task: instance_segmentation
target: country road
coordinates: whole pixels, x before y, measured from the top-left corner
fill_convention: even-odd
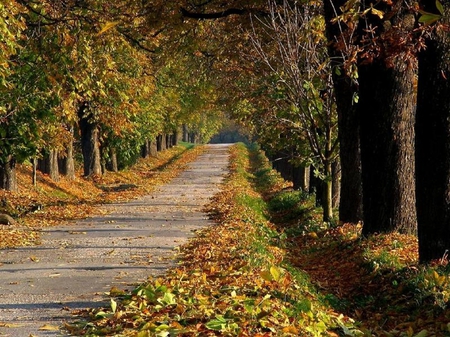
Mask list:
[[[126,203],[102,205],[105,215],[92,217],[64,227],[54,227],[43,230],[41,246],[0,250],[0,336],[22,337],[35,336],[65,336],[64,331],[57,329],[66,321],[72,319],[71,310],[98,306],[105,303],[105,293],[113,287],[128,289],[152,276],[161,275],[175,263],[176,247],[181,245],[194,235],[195,230],[208,226],[210,222],[202,209],[218,190],[227,170],[229,158],[229,145],[208,145],[205,151],[176,178],[167,184],[161,186],[150,195]]]

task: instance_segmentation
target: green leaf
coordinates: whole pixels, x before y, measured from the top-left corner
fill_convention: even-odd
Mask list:
[[[434,23],[440,19],[441,17],[441,15],[421,11],[421,15],[422,14],[419,19],[419,22],[424,24],[426,25],[430,25]]]
[[[219,331],[225,330],[227,323],[227,319],[226,319],[221,315],[217,315],[215,319],[211,320],[205,325],[208,329],[212,330]]]
[[[425,328],[424,330],[421,330],[420,332],[413,336],[414,337],[426,337],[428,336],[428,332]]]
[[[436,0],[436,6],[441,15],[444,15],[444,9],[442,3],[438,0]]]

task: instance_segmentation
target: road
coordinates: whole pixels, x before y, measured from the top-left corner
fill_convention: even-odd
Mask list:
[[[176,261],[176,248],[184,243],[199,229],[211,224],[207,216],[202,210],[212,196],[219,191],[220,184],[227,172],[229,157],[229,145],[208,145],[206,151],[193,162],[179,176],[149,195],[127,203],[103,205],[101,210],[103,214],[68,225],[46,229],[42,234],[42,244],[38,246],[4,250],[0,250],[0,336],[22,337],[37,336],[66,336],[60,328],[64,321],[71,321],[73,310],[105,305],[105,295],[113,286],[123,290],[130,289],[149,278],[164,274]]]

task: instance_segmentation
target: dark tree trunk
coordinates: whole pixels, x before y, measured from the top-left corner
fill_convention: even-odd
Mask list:
[[[332,23],[332,19],[341,14],[340,7],[345,4],[348,0],[324,0],[324,12],[326,23],[326,27],[327,37],[330,42],[328,51],[332,61],[334,91],[336,99],[336,106],[338,117],[338,136],[340,144],[341,179],[339,211],[339,221],[356,223],[363,219],[363,199],[361,173],[361,164],[359,130],[359,122],[357,116],[356,104],[354,104],[354,96],[356,89],[352,84],[352,80],[347,76],[342,68],[343,62],[341,51],[338,50],[335,43],[345,37],[341,36],[340,26],[336,23]],[[340,71],[335,71],[337,66]]]
[[[16,192],[18,189],[16,173],[16,160],[12,156],[8,156],[6,163],[2,164],[0,164],[0,188],[6,190]]]
[[[144,158],[148,158],[150,155],[150,142],[147,138],[141,148],[141,157]]]
[[[416,233],[416,222],[414,176],[414,91],[413,84],[415,71],[400,61],[392,67],[388,68],[383,61],[376,61],[359,67],[360,97],[358,107],[361,123],[360,129],[364,210],[364,218],[363,235],[379,232],[388,232],[397,231],[403,233]]]
[[[101,175],[102,171],[99,138],[99,132],[98,125],[92,121],[92,114],[87,111],[88,109],[87,103],[83,103],[79,109],[78,113],[79,121],[79,126],[81,133],[81,144],[83,159],[84,176],[88,177],[92,175]]]
[[[428,262],[432,260],[441,258],[450,251],[450,63],[449,59],[450,51],[450,38],[448,31],[440,30],[426,42],[427,48],[419,54],[419,76],[416,133],[416,176],[419,253],[420,262]],[[446,11],[447,24],[449,23],[450,7],[447,2],[442,1]],[[433,0],[430,5],[425,7],[428,11],[437,13]]]
[[[47,151],[44,152],[43,157],[38,160],[38,162],[37,167],[39,171],[48,175],[52,180],[56,182],[59,181],[59,170],[58,155],[58,151],[53,149],[52,149],[47,152]]]
[[[156,142],[157,152],[161,152],[162,150],[162,137],[163,139],[162,135],[158,135],[156,138]]]
[[[173,138],[172,144],[173,146],[177,146],[178,145],[179,137],[179,133],[178,131],[174,131],[173,135],[172,136],[172,140]]]
[[[110,161],[109,159],[110,170],[113,172],[117,172],[119,171],[118,166],[117,153],[115,148],[111,148],[110,151]]]
[[[275,164],[274,168],[278,171],[284,180],[289,181],[293,181],[293,167],[291,163],[290,162],[290,156],[286,153],[280,151],[275,154],[274,164]]]
[[[37,169],[41,172],[45,174],[49,174],[50,170],[50,155],[45,151],[43,150],[41,151],[42,157],[38,159],[37,165]]]

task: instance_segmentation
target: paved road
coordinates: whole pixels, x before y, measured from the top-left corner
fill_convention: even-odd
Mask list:
[[[105,303],[104,293],[109,291],[113,286],[123,289],[131,289],[138,283],[144,281],[150,276],[162,275],[174,262],[174,249],[185,242],[198,229],[205,227],[211,223],[201,209],[217,191],[227,171],[229,145],[209,145],[206,151],[179,176],[150,195],[127,203],[101,206],[107,214],[86,219],[69,226],[50,228],[43,233],[42,244],[36,247],[28,247],[11,250],[0,250],[0,336],[24,337],[33,336],[64,336],[63,332],[53,329],[71,318],[72,309],[92,307]]]

